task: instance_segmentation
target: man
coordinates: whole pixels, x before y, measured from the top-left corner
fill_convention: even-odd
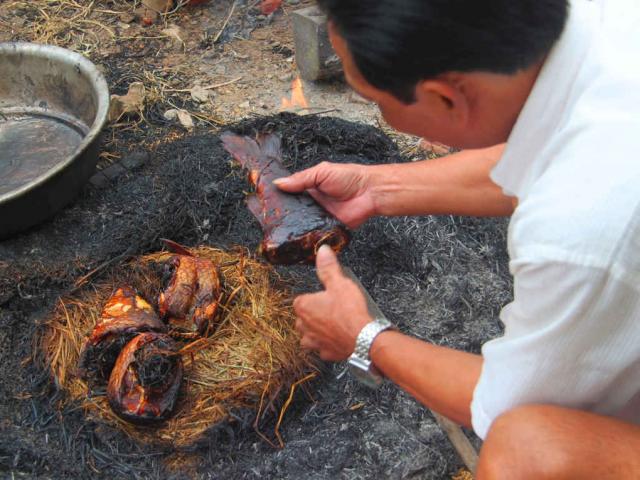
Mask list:
[[[329,247],[319,249],[316,269],[325,291],[298,297],[294,303],[302,347],[317,351],[324,360],[339,361],[349,358],[357,345],[380,372],[427,406],[474,430],[485,440],[476,478],[560,478],[601,479],[640,478],[640,307],[640,161],[636,160],[640,127],[640,9],[633,1],[543,0],[319,0],[330,18],[332,43],[343,62],[347,80],[357,92],[377,103],[389,124],[399,130],[467,150],[436,160],[398,165],[363,166],[323,163],[278,182],[279,187],[289,192],[307,191],[348,226],[355,228],[374,215],[512,215],[508,237],[511,273],[514,277],[514,300],[501,311],[505,335],[484,345],[481,356],[428,344],[372,321],[357,286],[343,275]]]

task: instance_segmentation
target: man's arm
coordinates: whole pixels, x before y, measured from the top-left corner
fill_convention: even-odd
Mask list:
[[[385,216],[439,214],[450,214],[468,216],[506,216],[511,214],[515,207],[515,199],[504,195],[500,187],[491,181],[489,174],[504,152],[504,144],[489,148],[464,151],[436,159],[403,164],[372,166],[372,188],[376,214]]]
[[[370,356],[374,364],[384,375],[427,407],[464,426],[471,427],[471,403],[474,390],[479,378],[482,367],[482,360],[481,356],[434,345],[405,335],[395,331],[385,331],[376,337],[370,351]]]

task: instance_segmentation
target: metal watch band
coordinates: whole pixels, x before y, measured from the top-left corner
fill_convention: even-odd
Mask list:
[[[394,327],[395,326],[385,319],[375,318],[374,320],[365,325],[358,335],[353,355],[364,360],[369,360],[369,352],[372,344],[377,335],[383,331]]]

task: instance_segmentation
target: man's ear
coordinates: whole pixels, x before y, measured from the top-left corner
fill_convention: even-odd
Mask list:
[[[424,80],[417,85],[416,90],[416,101],[427,109],[434,118],[445,119],[461,126],[466,124],[469,120],[470,108],[469,100],[458,83],[451,82],[446,79],[438,79],[434,80]]]

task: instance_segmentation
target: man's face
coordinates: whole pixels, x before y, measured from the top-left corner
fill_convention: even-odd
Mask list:
[[[429,108],[433,98],[425,99],[418,98],[415,102],[407,105],[388,92],[378,89],[367,82],[358,69],[348,49],[346,42],[333,26],[330,26],[330,36],[334,49],[342,61],[345,77],[350,86],[361,96],[375,103],[379,106],[382,115],[389,125],[397,130],[454,146],[461,146],[465,144],[464,139],[460,138],[457,125],[452,125],[446,115],[436,115],[435,111],[441,108]]]

